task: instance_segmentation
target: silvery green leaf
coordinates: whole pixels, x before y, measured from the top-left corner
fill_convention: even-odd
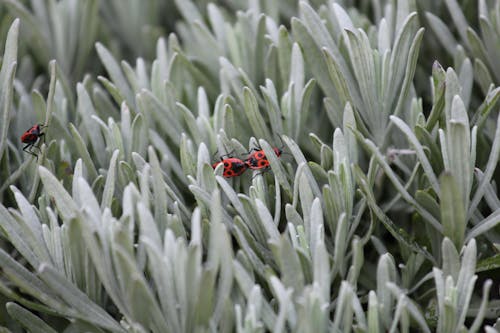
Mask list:
[[[208,253],[208,260],[209,264],[214,271],[214,273],[218,270],[219,277],[217,283],[217,289],[214,296],[215,296],[213,313],[210,315],[215,322],[222,320],[223,310],[230,295],[233,284],[233,268],[225,263],[232,262],[233,257],[229,235],[226,230],[225,225],[221,223],[222,219],[222,208],[219,191],[215,191],[213,197],[213,206],[211,219],[213,228],[210,232],[210,243]],[[219,214],[216,210],[220,210]]]
[[[475,58],[477,59],[474,59],[474,68],[473,70],[477,79],[479,85],[484,95],[487,93],[493,79],[490,74],[488,69],[484,62],[479,59]]]
[[[54,313],[63,313],[60,300],[51,288],[50,290],[45,283],[6,253],[5,251],[0,249],[0,262],[5,276],[15,285],[23,289],[25,293],[28,293],[44,303],[51,308]],[[42,308],[37,308],[38,304],[31,302],[24,302],[24,306],[31,306],[32,308],[42,310]]]
[[[403,79],[401,85],[401,93],[397,101],[393,114],[397,116],[401,114],[405,104],[409,96],[410,90],[415,73],[420,45],[423,39],[424,29],[420,28],[416,33],[414,38],[412,39],[408,53],[408,59],[404,71]],[[393,54],[394,54],[398,51],[395,50]]]
[[[208,18],[210,22],[210,25],[213,31],[219,45],[224,45],[225,35],[225,28],[224,23],[225,23],[223,14],[220,8],[216,5],[210,2],[207,6]]]
[[[498,119],[497,117],[497,126],[494,137],[493,142],[487,164],[484,172],[484,176],[477,186],[477,189],[470,203],[469,208],[467,214],[467,218],[470,218],[474,212],[483,196],[486,190],[487,185],[490,181],[499,159],[500,155],[500,114]]]
[[[131,66],[130,64],[125,61],[122,60],[120,64],[121,64],[121,68],[125,77],[127,80],[132,92],[136,92],[140,89],[142,88],[139,83],[139,79],[137,74]],[[140,57],[136,60],[139,62]]]
[[[270,213],[268,209],[262,201],[256,198],[255,203],[255,207],[260,218],[263,226],[266,231],[268,239],[274,241],[278,241],[279,237],[279,232]]]
[[[113,248],[114,267],[116,267],[121,278],[122,295],[125,299],[130,317],[139,322],[147,324],[147,327],[158,327],[159,330],[165,331],[167,326],[165,319],[161,314],[158,303],[153,294],[142,273],[138,273],[138,268],[134,260],[130,257],[130,253],[120,245],[116,244]]]
[[[327,303],[329,299],[327,295],[331,294],[330,293],[331,273],[330,269],[331,269],[329,260],[330,258],[323,240],[317,242],[315,252],[314,250],[315,255],[313,259],[313,275],[314,281],[318,284],[321,289],[322,301],[325,303]]]
[[[378,333],[380,332],[380,328],[379,309],[378,311],[379,306],[376,293],[373,290],[368,293],[369,298],[368,303],[368,309],[367,320],[368,330],[373,333]]]
[[[342,113],[343,115],[342,109],[338,100],[328,97],[323,98],[323,103],[325,107],[325,111],[329,119],[333,126],[338,127],[342,124]],[[348,104],[347,102],[346,105]]]
[[[304,76],[304,61],[303,56],[298,44],[294,43],[292,46],[291,54],[290,69],[290,83],[293,82],[295,90],[295,96],[296,100],[294,101],[296,109],[299,109],[299,103],[300,93],[304,86],[305,77]]]
[[[297,125],[295,136],[297,138],[299,138],[302,130],[306,127],[306,121],[310,113],[311,107],[310,102],[313,95],[314,89],[316,82],[314,79],[310,79],[306,84],[304,88],[300,92],[296,94],[296,97],[299,98],[300,103],[296,109],[296,116],[298,120]]]
[[[340,332],[346,329],[351,327],[353,323],[353,297],[356,297],[353,292],[352,288],[346,280],[341,282],[340,290],[338,294],[337,305],[335,310],[333,326],[334,330]]]
[[[429,23],[431,28],[434,32],[439,40],[441,44],[446,50],[449,54],[453,54],[456,50],[456,46],[458,43],[449,29],[446,25],[440,18],[429,12],[425,13],[426,18]]]
[[[272,136],[267,127],[258,106],[257,100],[252,92],[248,87],[243,88],[244,110],[247,117],[249,121],[251,127],[254,132],[258,137],[270,140]]]
[[[488,307],[488,300],[492,283],[493,285],[492,280],[487,279],[483,284],[483,294],[481,303],[474,320],[468,331],[473,333],[478,332],[481,326],[485,316],[487,307]],[[474,309],[469,309],[469,314],[472,310]]]
[[[249,274],[242,264],[237,260],[233,260],[233,266],[234,270],[235,278],[245,296],[248,297],[250,296],[254,286],[254,280]],[[267,328],[271,330],[276,322],[276,315],[273,309],[266,300],[262,304],[262,318]]]
[[[357,285],[361,270],[364,264],[364,255],[363,250],[364,252],[363,245],[367,242],[368,238],[371,234],[371,230],[366,233],[363,239],[359,239],[356,235],[352,241],[352,263],[350,267],[347,276],[347,280],[353,285]],[[353,236],[349,235],[350,239]],[[370,230],[372,227],[370,225]]]
[[[70,123],[69,128],[74,140],[75,146],[76,144],[76,149],[85,165],[90,179],[95,180],[97,177],[97,171],[86,145],[83,140],[80,134],[74,125]]]
[[[399,118],[395,116],[390,116],[390,120],[405,134],[411,145],[415,151],[418,158],[424,170],[427,177],[436,193],[439,193],[440,190],[437,178],[420,142],[407,124]]]
[[[452,276],[455,281],[457,281],[460,268],[459,254],[457,249],[453,243],[449,238],[445,237],[442,242],[442,258],[443,266],[442,271],[445,276],[449,275]]]
[[[346,273],[346,264],[344,263],[345,257],[345,253],[347,246],[348,238],[347,240],[348,222],[345,213],[342,213],[339,217],[339,221],[338,221],[336,230],[335,239],[334,252],[333,259],[335,264],[334,269],[339,271],[341,277],[344,277]]]
[[[466,236],[466,241],[468,241],[476,237],[485,233],[500,223],[500,209],[498,209],[494,211],[494,212],[477,224],[470,230],[469,231]]]
[[[314,260],[315,256],[315,252],[318,243],[324,242],[324,236],[323,234],[324,230],[323,211],[322,213],[321,203],[319,198],[315,198],[312,202],[310,210],[310,215],[309,219],[310,227],[310,236],[309,245],[311,253],[311,256]]]
[[[116,172],[116,165],[119,153],[119,151],[115,150],[110,160],[110,164],[108,169],[108,173],[106,177],[106,180],[102,196],[101,205],[101,209],[104,209],[106,207],[110,207],[114,194],[115,186],[116,178],[115,180]]]
[[[7,39],[5,43],[5,49],[1,64],[0,75],[0,106],[3,110],[0,114],[0,119],[2,120],[2,124],[0,127],[0,159],[2,159],[7,143],[7,134],[11,117],[12,101],[14,87],[13,87],[17,64],[18,35],[19,33],[19,19],[16,19],[12,24],[7,34]]]
[[[457,281],[457,285],[460,285],[460,283],[468,284],[470,281],[470,277],[474,274],[476,265],[477,255],[477,250],[476,243],[475,239],[471,239],[465,247],[462,258],[460,271],[459,276]]]
[[[112,80],[118,89],[126,100],[129,105],[134,105],[134,96],[132,91],[121,69],[119,64],[112,55],[106,47],[102,44],[98,42],[95,46],[98,55],[100,59],[107,71]],[[118,102],[121,104],[122,101]]]
[[[31,312],[13,302],[8,302],[6,306],[7,311],[10,316],[17,321],[30,332],[35,333],[56,333],[56,331],[42,320]]]
[[[472,170],[471,159],[473,164],[471,153],[471,137],[469,127],[469,123],[465,107],[459,96],[454,96],[451,108],[451,116],[447,122],[447,132],[448,154],[450,169],[456,181],[464,204],[467,208],[469,202],[470,189],[472,184]]]
[[[294,195],[294,207],[298,204],[297,202],[299,197],[302,210],[304,224],[303,224],[307,237],[309,245],[311,240],[310,235],[311,235],[310,230],[311,226],[310,213],[311,206],[314,199],[314,196],[312,192],[311,186],[307,183],[307,179],[303,171],[306,165],[299,165],[296,176],[295,181],[295,187],[294,192],[297,191],[297,196]]]
[[[367,35],[362,30],[354,31],[345,30],[345,37],[354,72],[355,78],[358,84],[362,100],[360,107],[363,107],[362,113],[364,117],[374,128],[374,136],[379,137],[380,133],[385,125],[380,123],[380,119],[377,119],[377,114],[380,114],[379,104],[379,96],[376,91],[376,85],[375,62],[373,52],[370,46]]]
[[[149,209],[147,209],[143,203],[139,202],[137,205],[137,210],[139,218],[140,233],[141,237],[147,238],[156,249],[161,249],[162,242],[160,236],[159,230]]]
[[[356,137],[349,128],[356,129],[356,122],[353,109],[350,103],[346,103],[344,109],[343,113],[342,128],[342,133],[347,146],[349,159],[350,163],[357,163],[359,157],[358,150],[358,146],[356,141]]]
[[[456,95],[460,95],[460,89],[461,89],[459,80],[455,72],[452,68],[448,68],[446,72],[446,78],[445,82],[446,86],[445,95],[445,116],[447,126],[449,125],[449,121],[452,117],[451,113],[452,111],[452,104],[454,99]]]
[[[35,236],[35,235],[29,225],[22,219],[20,224],[8,211],[3,205],[0,205],[0,215],[3,221],[0,227],[3,233],[28,262],[32,267],[37,267],[43,259],[49,259],[48,252],[43,241],[39,239],[41,235]]]
[[[12,64],[17,63],[18,42],[20,19],[15,19],[10,26],[6,38],[4,52],[2,59],[2,67],[0,70],[0,82],[4,85],[6,84],[7,80],[11,75],[10,73]],[[2,91],[6,88],[2,85]]]
[[[488,333],[498,333],[498,330],[493,327],[492,327],[488,325],[489,326],[485,326],[485,332]],[[496,322],[495,327],[499,327],[498,326],[499,321],[497,319],[497,324]]]
[[[125,99],[125,98],[122,93],[111,81],[104,77],[100,76],[96,77],[100,83],[104,86],[113,99],[117,104],[121,104]]]
[[[354,31],[355,27],[355,26],[348,13],[337,3],[331,3],[329,4],[333,10],[334,15],[335,13],[335,18],[338,23],[339,28]]]
[[[375,203],[375,199],[372,192],[368,187],[368,182],[366,178],[359,169],[356,165],[354,168],[354,172],[356,175],[358,184],[365,196],[368,205],[373,212],[383,224],[386,229],[390,232],[392,236],[396,238],[400,243],[405,245],[417,252],[421,253],[423,255],[428,259],[433,262],[435,262],[435,260],[426,249],[422,248],[420,245],[410,238],[410,237],[404,230],[400,228],[398,229],[394,222],[387,217],[379,206]],[[442,228],[440,224],[438,228]]]
[[[220,176],[216,176],[216,179],[219,185],[227,196],[228,198],[231,202],[236,210],[241,216],[244,220],[248,221],[249,220],[241,200],[239,199],[237,194],[236,192],[228,183],[224,178]]]
[[[440,207],[435,198],[427,192],[426,191],[418,190],[415,194],[415,198],[419,204],[437,219],[441,218],[440,217],[441,212],[440,211]]]
[[[445,3],[450,13],[453,20],[462,40],[466,41],[466,30],[468,26],[469,26],[465,17],[460,7],[459,3],[455,0],[445,0]]]
[[[168,324],[172,329],[180,331],[180,319],[176,309],[177,300],[175,294],[175,290],[173,282],[173,266],[170,260],[162,255],[161,250],[146,237],[141,240],[144,242],[148,256],[153,262],[157,263],[157,265],[151,265],[151,269],[153,281],[159,286],[157,293],[163,312]]]
[[[440,196],[441,202],[440,204],[441,208],[441,219],[443,227],[443,235],[450,238],[453,242],[458,250],[461,248],[465,234],[466,224],[467,223],[464,204],[461,204],[462,200],[461,192],[458,187],[455,177],[450,173],[444,173],[440,178],[440,187],[442,191]]]
[[[442,231],[442,227],[439,222],[414,199],[407,191],[400,182],[397,176],[391,168],[387,162],[373,142],[368,139],[364,139],[361,143],[373,154],[373,158],[378,162],[384,171],[391,182],[401,194],[404,199],[414,206],[417,210],[427,222],[431,224],[436,230],[440,232]],[[355,131],[358,141],[361,137],[360,132]]]
[[[136,187],[129,183],[125,188],[123,199],[123,206],[124,211],[122,215],[127,216],[125,215],[134,216],[135,205],[133,205],[134,201],[136,200],[135,196],[140,196],[142,202],[149,207],[151,202],[150,197],[150,176],[151,168],[150,164],[146,163],[141,157],[137,156],[138,157],[134,157],[136,167],[138,171],[138,176],[137,174],[139,191]],[[125,196],[126,193],[129,196]]]
[[[335,87],[331,81],[327,70],[327,65],[320,47],[324,46],[324,43],[318,46],[313,38],[314,32],[310,32],[306,27],[302,21],[296,18],[292,18],[291,23],[293,33],[298,42],[303,48],[309,50],[305,54],[305,59],[311,71],[326,95],[336,100],[338,97]]]
[[[271,248],[274,250],[277,261],[280,267],[281,278],[285,286],[293,288],[294,292],[297,296],[303,290],[305,283],[302,269],[299,258],[286,234],[280,236],[278,240],[271,243]]]
[[[500,47],[497,46],[499,37],[497,24],[494,22],[492,22],[484,16],[479,16],[479,24],[481,29],[481,33],[486,49],[488,53],[488,58],[491,64],[495,64],[495,61],[500,54]],[[497,69],[495,65],[490,66],[490,67],[497,79],[500,75],[500,70]],[[494,9],[497,11],[499,9]]]
[[[243,207],[246,218],[245,222],[247,226],[254,236],[251,240],[256,242],[260,244],[266,244],[269,238],[269,235],[264,224],[262,222],[259,214],[257,211],[254,201],[248,197],[240,194],[238,197]],[[269,226],[271,230],[277,227],[273,224]],[[275,231],[269,231],[274,234],[280,234]],[[267,249],[262,248],[261,251],[266,251]]]
[[[179,112],[183,117],[185,123],[187,127],[186,129],[189,130],[191,136],[194,141],[194,142],[198,143],[202,141],[201,136],[200,130],[197,125],[196,120],[196,119],[191,111],[187,107],[180,103],[175,104],[177,105]]]
[[[286,204],[285,207],[285,215],[287,219],[291,223],[295,226],[303,225],[304,223],[302,218],[298,213],[294,206],[290,205],[291,204]]]
[[[285,192],[289,195],[293,192],[289,182],[286,173],[285,175],[285,170],[282,165],[282,161],[277,157],[275,152],[271,146],[263,139],[259,139],[259,143],[264,151],[269,162],[272,170],[277,180],[282,187]]]
[[[129,152],[135,152],[143,155],[145,154],[148,141],[147,129],[144,118],[139,112],[134,118],[132,123],[130,144],[131,144]]]
[[[396,311],[395,317],[398,318],[400,313],[403,317],[403,312],[408,312],[412,317],[419,325],[422,331],[430,333],[431,331],[429,328],[423,315],[415,303],[408,298],[398,286],[391,282],[389,282],[388,287],[394,295],[394,296],[398,298],[398,302],[396,307]],[[393,332],[396,328],[397,321],[393,321],[393,324],[390,331]],[[401,318],[401,323],[404,323],[404,317]]]
[[[392,320],[392,316],[391,309],[394,303],[394,298],[390,291],[386,288],[387,283],[395,281],[396,277],[396,271],[394,262],[392,256],[389,254],[383,254],[379,259],[377,269],[377,288],[376,293],[379,303],[381,307],[381,319],[384,323],[386,327],[389,327]]]
[[[73,217],[77,217],[79,209],[71,197],[66,191],[62,185],[49,170],[42,166],[39,166],[38,168],[40,175],[41,180],[44,185],[45,191],[53,197],[58,208],[60,214],[65,220],[69,220]]]
[[[480,129],[484,128],[484,126],[491,112],[493,107],[496,103],[500,96],[500,87],[494,88],[493,90],[493,85],[491,84],[487,93],[487,95],[484,101],[472,119],[471,123],[474,125],[477,124],[478,128]]]
[[[16,187],[10,186],[16,200],[17,205],[23,218],[18,224],[19,228],[14,228],[23,234],[22,237],[31,242],[35,254],[43,261],[49,261],[49,257],[41,234],[42,230],[40,221],[33,207],[26,199]],[[4,215],[4,221],[9,222],[15,222]],[[6,229],[2,225],[2,229]],[[30,229],[25,229],[26,226]],[[33,237],[33,239],[29,238]]]
[[[73,196],[75,204],[79,205],[80,209],[86,213],[89,224],[96,224],[100,222],[101,216],[101,209],[98,202],[96,197],[89,185],[83,177],[73,179]]]
[[[304,164],[303,171],[306,176],[308,180],[309,185],[312,188],[314,196],[321,198],[321,192],[318,185],[311,172],[307,166],[307,161],[301,150],[297,144],[293,140],[286,136],[282,136],[284,142],[288,147],[291,153],[294,157],[298,165]]]
[[[290,77],[290,73],[292,69],[291,67],[291,63],[292,41],[290,40],[290,36],[287,30],[284,26],[280,26],[279,30],[277,50],[279,62],[279,69],[281,81],[284,83],[288,81]]]
[[[474,76],[472,65],[470,59],[466,58],[463,62],[461,66],[459,74],[459,78],[462,88],[462,92],[461,96],[463,101],[466,108],[468,108],[472,91],[472,88]]]
[[[188,139],[186,135],[183,132],[179,148],[180,152],[180,159],[181,165],[183,170],[186,175],[196,175],[196,167],[197,163],[195,157],[194,147],[193,149],[192,141]]]
[[[271,289],[278,301],[279,307],[279,312],[276,319],[273,329],[274,332],[281,332],[285,327],[286,321],[290,319],[293,309],[291,305],[292,288],[286,288],[277,277],[271,275],[270,279],[270,283]]]
[[[165,188],[165,183],[163,179],[159,162],[156,154],[152,147],[148,147],[148,155],[150,162],[152,170],[152,182],[154,201],[154,214],[156,223],[159,225],[160,231],[162,234],[166,225],[166,217],[168,213],[168,209],[167,205],[168,203],[167,196]]]
[[[476,272],[480,272],[484,271],[493,270],[499,267],[500,267],[500,254],[497,254],[490,257],[481,260],[477,263],[476,268]]]
[[[194,84],[198,86],[203,86],[207,91],[207,95],[213,96],[218,94],[218,90],[215,89],[215,85],[213,85],[212,80],[206,73],[201,70],[190,61],[185,55],[181,53],[177,53],[171,63],[173,67],[175,60],[177,65],[183,70],[187,71],[191,76]]]

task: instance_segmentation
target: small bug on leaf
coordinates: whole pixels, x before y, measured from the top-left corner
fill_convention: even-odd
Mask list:
[[[39,124],[35,124],[37,125],[34,125],[23,133],[21,137],[21,142],[26,143],[26,144],[22,150],[34,156],[38,159],[38,155],[32,151],[33,146],[34,147],[40,149],[34,145],[40,140],[38,139],[44,139],[44,137],[45,133],[42,132],[42,128],[46,127],[46,125]]]
[[[250,152],[252,153],[246,158],[244,162],[248,167],[249,168],[253,170],[260,170],[267,169],[270,165],[270,164],[266,156],[264,151],[261,149],[253,148]],[[281,148],[274,147],[273,149],[276,155],[279,157],[282,155],[283,151]]]
[[[218,165],[222,163],[224,166],[223,176],[227,178],[230,178],[238,176],[242,174],[246,171],[248,167],[246,163],[242,160],[237,158],[232,157],[228,158],[222,158],[221,156],[221,161],[215,163],[211,166],[215,169]]]

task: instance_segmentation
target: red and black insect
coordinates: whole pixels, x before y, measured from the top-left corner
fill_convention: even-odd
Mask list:
[[[219,164],[223,163],[224,167],[223,176],[227,178],[230,178],[238,176],[242,174],[248,169],[248,165],[242,160],[234,157],[224,158],[221,157],[221,161],[215,163],[211,166],[215,169]]]
[[[253,148],[250,152],[252,153],[246,158],[244,162],[248,167],[249,168],[253,170],[261,170],[269,168],[270,164],[266,156],[264,151],[261,149]],[[282,155],[283,151],[281,148],[274,147],[273,149],[276,155],[279,157]]]
[[[37,124],[35,125],[34,125],[22,134],[21,138],[21,142],[26,143],[26,144],[22,150],[38,158],[38,155],[32,151],[33,148],[37,148],[39,149],[35,144],[37,143],[39,139],[44,139],[45,132],[44,134],[41,129],[47,126],[41,124]]]

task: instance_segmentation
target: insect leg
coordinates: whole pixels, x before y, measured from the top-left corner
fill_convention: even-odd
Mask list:
[[[35,146],[34,145],[33,143],[28,143],[28,145],[27,143],[25,147],[24,145],[23,151],[32,155],[35,156],[36,160],[38,160],[38,155],[33,152],[32,153],[31,147]]]

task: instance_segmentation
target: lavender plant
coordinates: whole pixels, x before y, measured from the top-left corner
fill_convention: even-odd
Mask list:
[[[457,1],[444,1],[450,16],[439,16],[439,6],[402,1],[288,1],[214,2],[196,1],[152,2],[136,11],[133,2],[61,1],[32,2],[30,7],[16,0],[5,0],[0,6],[10,11],[0,17],[0,26],[7,26],[0,64],[0,294],[0,332],[166,332],[499,332],[500,300],[497,283],[500,265],[500,220],[496,170],[500,154],[499,95],[495,65],[499,1],[478,1],[481,35],[477,34]],[[267,170],[248,170],[237,177],[223,178],[223,167],[212,167],[219,157],[229,155],[244,160],[252,149],[262,150],[270,166]],[[21,133],[37,122],[48,126],[36,157],[22,153]],[[441,52],[422,53],[431,39],[424,38],[423,24],[430,24],[443,50],[457,53],[451,68],[442,68],[447,59],[433,58]],[[160,18],[157,11],[173,5],[181,15],[178,22]],[[138,57],[133,63],[121,58],[131,54]],[[458,38],[446,26],[456,25]],[[43,64],[42,68],[29,67],[29,63]]]

